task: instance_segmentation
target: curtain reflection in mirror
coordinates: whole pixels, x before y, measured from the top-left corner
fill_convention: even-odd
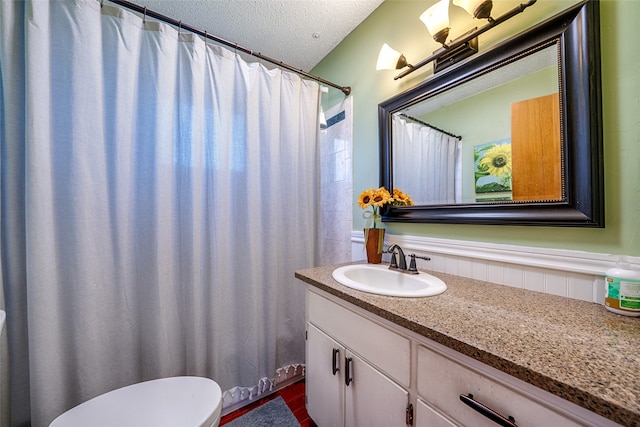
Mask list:
[[[394,188],[401,188],[412,197],[416,205],[454,204],[462,201],[462,142],[460,137],[453,135],[405,115],[393,115],[393,152]]]

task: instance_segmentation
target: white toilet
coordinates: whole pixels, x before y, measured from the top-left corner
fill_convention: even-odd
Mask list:
[[[146,426],[163,427],[215,427],[219,425],[222,406],[222,392],[217,383],[207,378],[186,376],[159,379],[135,384],[118,389],[96,397],[73,408],[56,418],[48,427],[79,427],[83,426],[102,427],[142,427]]]

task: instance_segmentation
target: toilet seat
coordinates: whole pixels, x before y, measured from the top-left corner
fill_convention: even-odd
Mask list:
[[[199,377],[172,377],[143,382],[120,388],[96,397],[73,408],[56,418],[48,427],[76,427],[81,426],[104,427],[140,427],[144,426],[165,427],[208,427],[218,425],[222,406],[222,395],[220,387],[211,379]]]

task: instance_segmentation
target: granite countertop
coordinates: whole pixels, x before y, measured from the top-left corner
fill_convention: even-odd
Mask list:
[[[394,323],[601,415],[625,426],[640,426],[640,319],[615,314],[606,310],[603,305],[485,282],[431,271],[426,272],[442,279],[449,286],[446,292],[438,296],[419,298],[403,298],[383,296],[362,292],[341,285],[331,277],[336,265],[296,271],[295,276],[301,280]]]

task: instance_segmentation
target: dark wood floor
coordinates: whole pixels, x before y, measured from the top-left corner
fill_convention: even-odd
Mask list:
[[[302,427],[317,427],[307,413],[305,405],[305,381],[301,380],[253,403],[224,416],[221,418],[220,427],[243,415],[255,408],[279,396],[284,400]]]

